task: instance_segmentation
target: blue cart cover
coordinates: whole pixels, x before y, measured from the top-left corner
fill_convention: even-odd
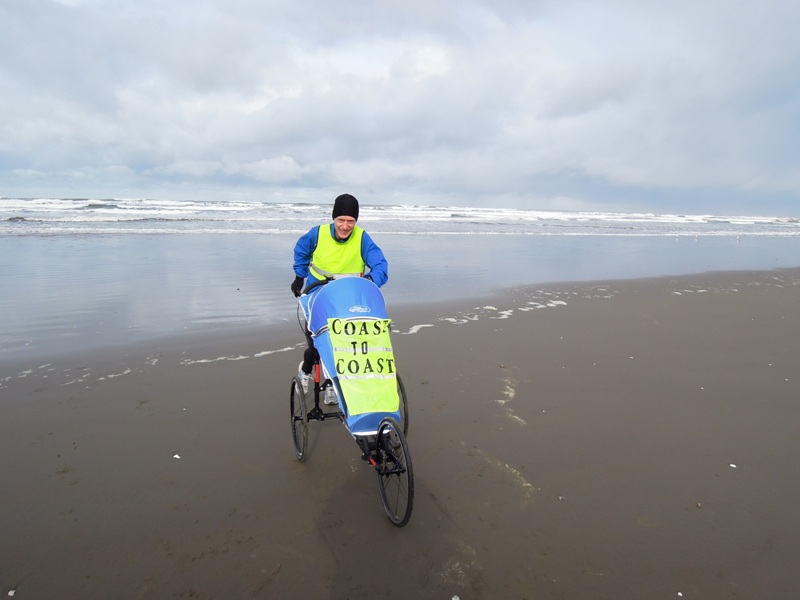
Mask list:
[[[369,280],[360,278],[344,278],[330,282],[308,296],[307,304],[308,322],[323,366],[336,387],[347,427],[353,435],[365,435],[376,432],[380,421],[387,416],[400,420],[395,362],[390,339],[390,320],[386,313],[384,298],[376,285]]]

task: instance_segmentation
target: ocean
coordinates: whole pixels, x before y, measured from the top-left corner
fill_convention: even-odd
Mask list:
[[[203,202],[142,199],[72,199],[0,198],[0,268],[3,274],[0,298],[0,361],[30,355],[126,343],[154,337],[222,328],[253,328],[294,320],[296,303],[288,288],[292,280],[292,249],[298,236],[330,218],[331,205],[228,201]],[[384,250],[390,265],[390,281],[383,289],[388,305],[483,297],[514,286],[552,282],[634,278],[728,270],[759,270],[800,266],[800,220],[794,218],[677,214],[548,211],[498,208],[362,205],[359,223]]]
[[[253,234],[272,235],[285,233],[299,235],[330,216],[331,204],[294,204],[252,201],[164,201],[145,199],[28,199],[0,198],[0,236],[128,234]],[[712,215],[549,211],[495,208],[416,206],[379,206],[361,205],[360,223],[376,235],[454,235],[475,234],[482,235],[642,237],[740,236],[795,237],[800,235],[800,219],[787,217],[723,216]]]

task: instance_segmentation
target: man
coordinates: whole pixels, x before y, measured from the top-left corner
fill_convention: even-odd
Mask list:
[[[307,279],[306,291],[313,293],[313,285],[324,280],[347,276],[363,276],[371,280],[379,287],[388,282],[388,264],[382,251],[367,233],[356,225],[359,214],[358,200],[350,194],[342,194],[335,199],[332,215],[333,223],[321,225],[310,230],[297,241],[294,250],[294,266],[295,278],[291,285],[291,290],[297,298],[301,295]],[[312,337],[307,331],[306,335],[309,346],[299,367],[299,378],[306,392],[315,357]],[[325,403],[336,404],[336,398],[326,396]],[[307,302],[302,303],[307,318]]]

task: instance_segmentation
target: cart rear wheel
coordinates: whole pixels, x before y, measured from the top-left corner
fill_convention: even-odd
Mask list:
[[[290,395],[290,402],[292,433],[296,458],[302,463],[306,455],[308,443],[308,422],[305,397],[302,386],[296,377],[292,379]]]

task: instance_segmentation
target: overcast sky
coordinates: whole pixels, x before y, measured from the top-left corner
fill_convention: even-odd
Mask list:
[[[345,190],[372,204],[396,203],[729,214],[800,215],[800,3],[795,0],[554,0],[550,1],[472,0],[339,1],[313,0],[0,0],[0,195],[17,196],[328,201]]]

